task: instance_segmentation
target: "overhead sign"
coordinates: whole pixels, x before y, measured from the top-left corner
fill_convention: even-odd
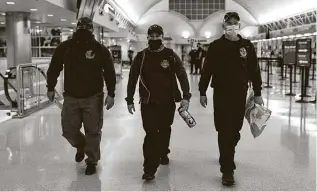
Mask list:
[[[205,43],[208,41],[205,39],[188,39],[187,41],[190,43]]]
[[[296,62],[297,66],[302,67],[307,67],[309,68],[311,64],[311,39],[298,39],[296,42]]]
[[[283,44],[283,57],[284,65],[295,65],[296,63],[296,41],[284,41]]]

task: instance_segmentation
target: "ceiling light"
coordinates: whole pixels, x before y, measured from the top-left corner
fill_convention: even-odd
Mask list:
[[[314,32],[313,35],[316,35],[317,33],[317,32]]]
[[[74,22],[70,24],[76,25],[76,23]]]
[[[38,24],[42,22],[38,21],[34,22],[37,23],[38,23]]]
[[[30,9],[30,11],[37,11],[37,9]]]
[[[5,13],[1,13],[1,15],[5,16],[7,14]]]
[[[301,34],[297,34],[296,37],[302,37],[304,35]]]
[[[69,30],[72,32],[75,30],[71,29]]]
[[[311,36],[313,34],[311,33],[308,33],[304,34],[304,36]]]
[[[185,39],[189,38],[189,34],[190,35],[188,31],[184,31],[182,34],[182,35]]]
[[[66,21],[66,19],[61,19],[61,21]]]
[[[206,38],[210,38],[211,36],[211,32],[207,31],[206,33],[205,31],[205,36]]]
[[[5,23],[6,22],[1,22],[0,24],[4,25]]]
[[[8,5],[14,5],[16,3],[14,2],[7,2]]]
[[[55,15],[51,14],[48,14],[49,17],[53,17]]]

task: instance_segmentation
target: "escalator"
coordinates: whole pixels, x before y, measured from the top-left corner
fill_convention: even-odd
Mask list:
[[[4,75],[1,72],[0,75],[1,79],[2,77],[3,83],[3,89],[5,97],[0,97],[0,110],[5,110],[17,108],[16,96],[17,92],[16,85],[15,87],[14,82],[16,78],[16,72],[15,68],[9,68]],[[5,99],[7,100],[4,100]]]
[[[0,110],[4,110],[9,111],[6,115],[18,114],[13,117],[21,118],[48,106],[52,103],[47,100],[46,93],[46,87],[45,85],[47,77],[45,71],[39,67],[35,64],[19,68],[21,71],[19,79],[17,72],[17,67],[9,68],[4,75],[0,73],[0,75],[3,80],[4,95],[0,95]],[[57,93],[56,95],[60,101],[61,96]],[[20,95],[18,98],[18,88],[20,91]],[[20,79],[20,83],[17,82]]]

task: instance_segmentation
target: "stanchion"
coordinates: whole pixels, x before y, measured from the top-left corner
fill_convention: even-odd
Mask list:
[[[304,98],[306,94],[305,83],[305,67],[301,67],[302,73],[301,88],[301,93],[300,98],[302,99],[295,101],[298,103],[309,103],[309,101],[305,101]]]
[[[292,79],[293,65],[291,65],[289,66],[290,70],[290,93],[284,94],[287,96],[293,96],[297,95],[292,92],[293,86],[292,87],[293,82],[292,84]]]
[[[306,88],[311,88],[311,86],[309,84],[309,78],[310,74],[309,76],[310,71],[310,67],[308,68],[307,66],[306,71],[305,82]]]
[[[296,79],[297,79],[297,66],[294,66],[294,79],[293,83],[298,83]]]
[[[272,86],[270,86],[270,69],[269,71],[270,60],[269,59],[265,60],[267,61],[267,85],[263,87],[266,88],[272,88]]]
[[[316,63],[313,63],[313,67],[312,78],[309,80],[315,80],[315,73],[316,67]]]
[[[282,62],[281,64],[281,74],[280,75],[281,79],[278,80],[284,80],[284,66],[285,66]]]

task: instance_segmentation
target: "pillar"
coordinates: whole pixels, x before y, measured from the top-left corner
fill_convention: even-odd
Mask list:
[[[95,29],[94,27],[94,33],[95,39],[99,42],[101,42],[101,28],[100,27],[96,27]]]
[[[24,63],[31,63],[32,61],[31,37],[30,30],[31,26],[30,19],[30,13],[24,12],[7,12],[6,15],[6,27],[7,49],[7,68],[11,67],[15,67],[19,64]]]

